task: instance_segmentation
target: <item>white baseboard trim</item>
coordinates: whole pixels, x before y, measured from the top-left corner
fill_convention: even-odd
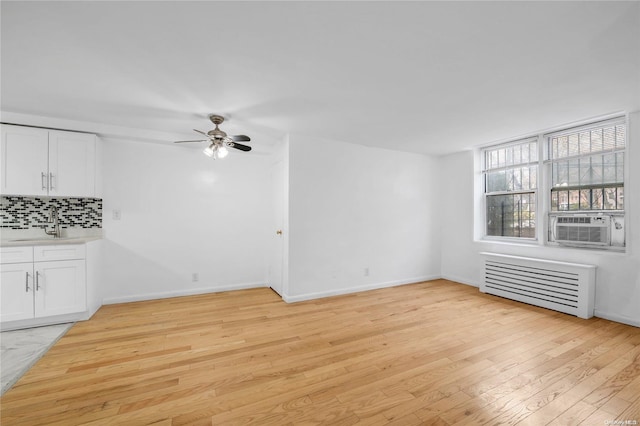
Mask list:
[[[127,296],[108,298],[103,299],[103,305],[151,300],[175,297],[221,292],[247,289],[268,287],[268,284],[261,282],[255,283],[246,283],[209,287],[163,292],[139,294]]]
[[[637,327],[640,327],[640,320],[635,320],[631,318],[621,315],[600,311],[596,309],[594,312],[594,316],[605,319]]]
[[[416,277],[407,279],[390,281],[386,282],[368,284],[364,285],[338,289],[321,292],[316,292],[293,296],[284,294],[282,297],[285,302],[290,303],[316,299],[334,296],[354,293],[403,285],[410,284],[439,279],[440,275],[435,275],[433,276],[428,276]]]
[[[79,313],[60,315],[49,317],[38,318],[21,320],[11,321],[0,323],[0,331],[8,331],[29,328],[44,326],[67,323],[73,323],[86,320],[86,312],[81,312]]]
[[[471,282],[463,278],[449,275],[445,276],[443,276],[440,278],[455,282],[479,288],[479,284]]]

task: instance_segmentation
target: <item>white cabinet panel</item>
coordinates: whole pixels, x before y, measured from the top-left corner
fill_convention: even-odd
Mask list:
[[[9,263],[24,263],[33,261],[33,251],[34,251],[32,246],[20,246],[16,247],[0,247],[0,263],[4,264]]]
[[[64,260],[85,259],[86,255],[86,246],[83,244],[78,244],[76,245],[53,245],[37,246],[33,247],[34,257],[34,262]]]
[[[0,187],[3,194],[18,195],[47,195],[48,189],[48,130],[21,126],[2,125],[1,158],[0,162],[2,170]]]
[[[87,197],[94,197],[96,192],[96,136],[91,134],[44,129],[10,125],[2,125],[2,148],[0,152],[2,169],[0,189],[2,194],[15,195],[36,195]]]
[[[34,298],[33,275],[33,263],[21,263],[2,265],[0,272],[0,322],[28,319],[34,317]]]
[[[94,197],[95,193],[95,179],[96,137],[92,134],[56,131],[49,131],[49,195],[54,196]]]
[[[85,260],[79,260],[71,261],[35,262],[35,317],[41,317],[66,314],[85,311],[86,305]]]

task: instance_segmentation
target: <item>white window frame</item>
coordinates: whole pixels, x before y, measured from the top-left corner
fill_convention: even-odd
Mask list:
[[[483,199],[483,239],[500,241],[524,243],[533,243],[537,242],[539,233],[539,215],[540,199],[539,195],[541,168],[540,156],[541,154],[540,140],[539,136],[529,136],[483,147],[480,152],[481,158],[482,191]],[[534,194],[535,198],[535,233],[533,237],[524,237],[506,236],[488,235],[488,220],[487,213],[488,203],[487,201],[490,196],[509,195],[511,194]],[[488,173],[492,170],[503,170],[511,168],[530,166],[535,164],[536,170],[536,185],[535,189],[487,192],[487,180]],[[505,148],[525,143],[527,142],[536,143],[537,151],[537,160],[533,162],[529,162],[516,165],[506,166],[499,168],[488,169],[486,161],[488,151],[498,148]]]
[[[624,240],[628,242],[628,202],[624,201],[624,210],[556,211],[551,212],[551,193],[552,187],[551,164],[548,155],[550,136],[557,136],[605,126],[616,123],[625,124],[625,144],[624,149],[617,149],[605,152],[624,152],[624,161],[623,186],[625,194],[630,194],[629,181],[629,142],[630,138],[629,119],[627,114],[614,114],[594,119],[557,127],[525,137],[514,138],[504,142],[481,146],[477,152],[479,156],[479,178],[482,184],[476,187],[481,193],[481,202],[475,206],[481,207],[482,227],[476,228],[479,232],[476,237],[482,241],[543,246],[549,247],[560,246],[549,239],[550,215],[567,214],[598,214],[613,215],[623,219],[624,227]],[[537,170],[537,180],[535,193],[536,201],[535,228],[536,226],[535,238],[488,235],[488,223],[487,200],[488,196],[500,194],[487,192],[487,182],[486,151],[502,146],[508,146],[536,138],[538,151]],[[620,247],[609,246],[597,247],[576,244],[572,245],[560,245],[564,249],[590,249],[626,252],[626,243]],[[527,193],[535,191],[509,191],[506,193]]]
[[[627,202],[625,201],[623,209],[603,209],[567,210],[560,210],[552,211],[552,191],[553,187],[552,164],[556,161],[551,159],[550,151],[551,138],[619,124],[625,125],[625,133],[624,148],[615,148],[582,155],[573,156],[572,159],[610,153],[624,153],[623,168],[623,178],[622,185],[625,194],[629,194],[628,158],[629,132],[628,117],[624,115],[619,115],[585,123],[580,125],[568,126],[552,131],[541,134],[541,141],[544,155],[540,159],[543,168],[545,197],[544,201],[545,233],[544,244],[548,246],[559,246],[567,248],[587,249],[626,252],[627,230]],[[551,240],[551,222],[553,217],[597,216],[599,215],[608,216],[623,226],[622,235],[622,245],[612,245],[595,246],[585,243],[568,243],[560,244]],[[615,186],[615,184],[606,186]]]

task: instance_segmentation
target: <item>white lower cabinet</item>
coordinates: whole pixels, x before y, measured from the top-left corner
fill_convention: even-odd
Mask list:
[[[34,262],[35,281],[34,302],[34,317],[42,317],[80,312],[86,310],[85,260],[69,260],[65,261]]]
[[[2,256],[0,290],[0,320],[3,324],[7,322],[52,317],[86,311],[86,280],[85,249],[84,245],[60,245],[58,246],[47,246],[2,248]],[[4,263],[6,259],[17,263]],[[46,253],[43,259],[42,253]]]
[[[4,322],[34,318],[34,310],[33,271],[33,262],[28,263],[6,264],[2,264],[0,268],[0,321]]]

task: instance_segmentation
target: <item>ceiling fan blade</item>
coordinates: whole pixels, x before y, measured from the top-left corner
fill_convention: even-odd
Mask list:
[[[202,131],[196,129],[192,129],[196,132],[206,136],[208,137],[210,136],[206,133]]]
[[[251,151],[252,147],[234,142],[228,146],[246,152]]]
[[[245,135],[234,135],[232,136],[228,136],[234,141],[243,142],[247,142],[251,141],[250,137],[249,137]]]
[[[201,140],[192,140],[178,141],[173,142],[175,143],[185,143],[202,142],[208,142],[205,140],[199,139]]]

